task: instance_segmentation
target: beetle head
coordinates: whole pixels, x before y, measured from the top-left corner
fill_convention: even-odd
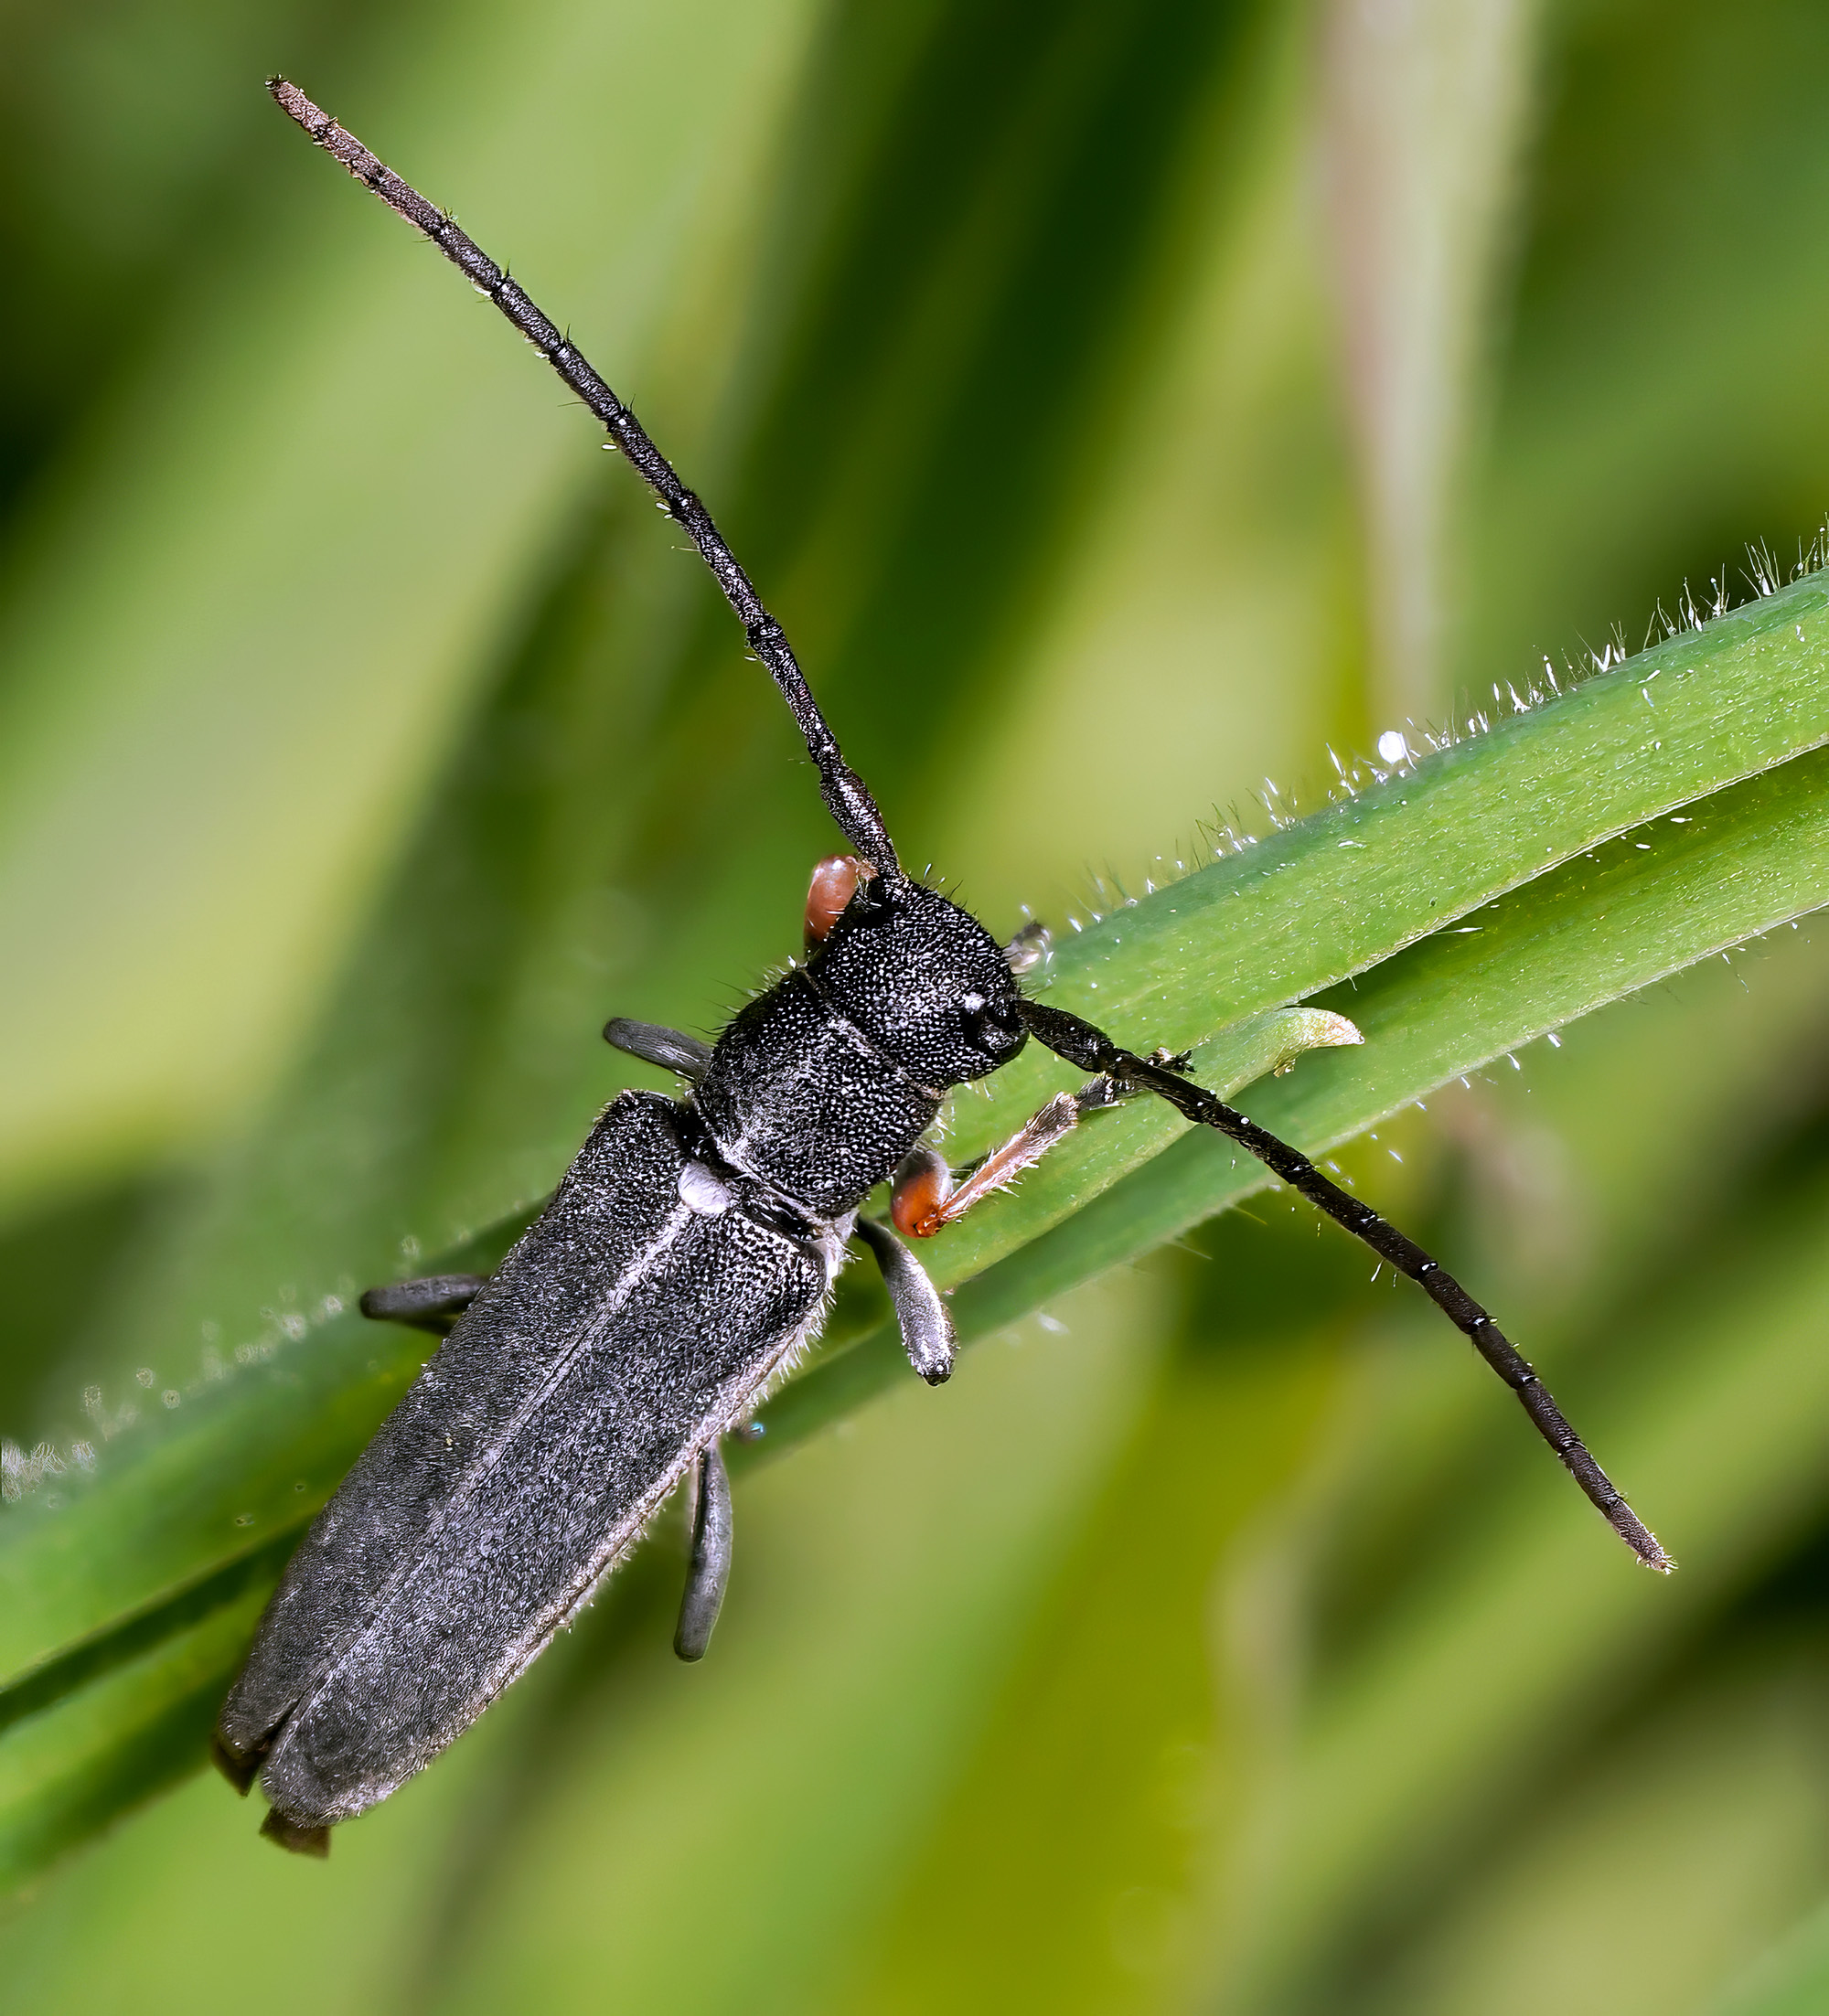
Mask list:
[[[832,1003],[917,1081],[937,1088],[983,1077],[1014,1057],[1027,1039],[1011,966],[1004,952],[973,916],[940,894],[899,874],[892,878],[859,872],[850,897],[820,937],[812,970]],[[831,863],[822,863],[815,875],[815,893],[831,872]]]

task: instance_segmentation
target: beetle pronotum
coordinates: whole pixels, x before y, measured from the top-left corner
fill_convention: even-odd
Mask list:
[[[696,1480],[692,1554],[675,1648],[689,1659],[705,1651],[729,1573],[731,1504],[719,1448],[817,1329],[852,1237],[879,1262],[914,1368],[932,1384],[949,1376],[953,1339],[947,1309],[903,1237],[928,1237],[1037,1161],[1093,1107],[1144,1092],[1232,1140],[1428,1294],[1507,1384],[1584,1491],[1642,1562],[1665,1573],[1673,1566],[1492,1318],[1435,1260],[1300,1154],[1188,1079],[1185,1059],[1138,1056],[1095,1026],[1020,992],[1027,934],[1001,946],[975,918],[904,871],[871,793],[847,765],[785,638],[704,509],[609,387],[529,297],[453,223],[288,82],[272,80],[272,95],[307,134],[436,245],[540,351],[694,541],[803,732],[828,807],[850,850],[818,864],[808,895],[808,961],[748,1004],[712,1046],[653,1025],[612,1020],[607,1040],[686,1081],[680,1099],[628,1091],[608,1106],[553,1199],[491,1278],[444,1275],[369,1292],[366,1315],[454,1328],[310,1529],[275,1593],[218,1725],[217,1761],[243,1791],[258,1773],[273,1807],[264,1830],[288,1847],[324,1852],[330,1826],[382,1799],[453,1741],[573,1615],[682,1480]],[[998,1070],[1032,1037],[1092,1078],[1075,1093],[1061,1093],[958,1184],[924,1142],[949,1090]],[[893,1178],[892,1227],[857,1214],[870,1190]]]

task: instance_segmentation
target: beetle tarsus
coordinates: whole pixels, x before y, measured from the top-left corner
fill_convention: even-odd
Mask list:
[[[688,1575],[674,1639],[675,1653],[682,1661],[694,1662],[705,1656],[725,1596],[733,1558],[733,1510],[728,1476],[716,1438],[701,1451],[697,1467],[691,1544]]]

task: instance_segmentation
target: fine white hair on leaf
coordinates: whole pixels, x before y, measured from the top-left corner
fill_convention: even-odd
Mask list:
[[[1323,795],[1330,805],[1355,797],[1369,784],[1384,784],[1407,765],[1492,731],[1495,721],[1524,714],[1570,692],[1588,679],[1619,671],[1631,656],[1621,624],[1616,621],[1598,650],[1584,641],[1576,656],[1540,656],[1540,677],[1491,681],[1492,707],[1449,712],[1440,726],[1407,722],[1409,732],[1393,727],[1377,737],[1375,757],[1344,756],[1329,741],[1321,748],[1333,780]],[[1155,894],[1192,869],[1246,853],[1267,836],[1255,827],[1265,822],[1272,834],[1288,828],[1299,814],[1299,794],[1267,775],[1248,796],[1262,820],[1244,818],[1236,803],[1196,825],[1193,862],[1175,861],[1175,877],[1148,877],[1146,893]],[[1706,602],[1699,605],[1687,579],[1682,583],[1674,615],[1656,601],[1640,652],[1697,630],[1734,610],[1727,566],[1708,577]],[[1783,572],[1764,539],[1748,548],[1746,576],[1757,597],[1768,596],[1783,584]],[[1789,578],[1795,581],[1829,567],[1829,518],[1824,519],[1806,546],[1800,538],[1797,562]]]

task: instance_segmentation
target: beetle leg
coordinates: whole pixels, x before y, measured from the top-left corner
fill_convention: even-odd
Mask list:
[[[630,1055],[669,1071],[695,1084],[702,1081],[711,1055],[711,1047],[688,1034],[661,1026],[617,1017],[605,1025],[602,1034],[606,1042]]]
[[[487,1284],[487,1277],[471,1274],[453,1274],[424,1277],[367,1289],[359,1299],[360,1312],[369,1319],[393,1321],[444,1335]]]
[[[733,1544],[733,1513],[729,1480],[716,1437],[701,1451],[698,1462],[690,1564],[674,1639],[674,1648],[680,1660],[695,1661],[704,1657],[722,1607],[729,1580]]]
[[[860,1218],[855,1233],[868,1246],[878,1264],[890,1294],[904,1342],[913,1367],[930,1386],[949,1379],[953,1367],[954,1331],[949,1312],[919,1261],[886,1225]]]
[[[1126,1092],[1113,1078],[1103,1074],[1089,1081],[1077,1093],[1055,1095],[1015,1136],[960,1174],[957,1188],[940,1158],[930,1149],[918,1149],[904,1160],[894,1179],[891,1216],[897,1230],[909,1238],[929,1238],[947,1224],[955,1222],[982,1199],[1009,1185],[1076,1126],[1083,1114],[1119,1103]]]

